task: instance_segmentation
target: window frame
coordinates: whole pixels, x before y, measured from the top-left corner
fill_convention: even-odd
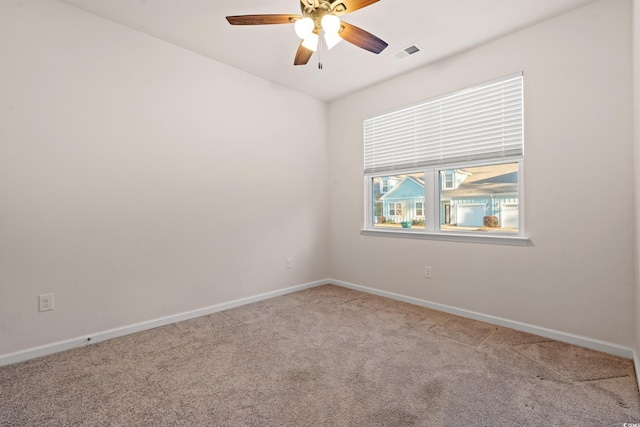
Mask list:
[[[361,235],[372,236],[454,241],[473,243],[483,243],[525,246],[529,244],[529,239],[525,234],[524,162],[523,157],[489,161],[453,164],[406,170],[396,170],[365,174],[364,178],[365,198],[365,210],[364,227],[361,231]],[[480,232],[441,230],[440,213],[441,192],[444,191],[439,176],[441,170],[460,169],[505,164],[518,163],[518,233],[512,233],[501,231],[484,231]],[[424,228],[420,227],[389,229],[375,227],[375,219],[373,215],[374,203],[372,187],[375,178],[395,175],[418,174],[424,172],[425,192],[425,199],[423,207],[424,221]]]

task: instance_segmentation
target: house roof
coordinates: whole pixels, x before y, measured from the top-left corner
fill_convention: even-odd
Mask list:
[[[518,194],[518,165],[514,163],[507,164],[479,167],[466,168],[460,169],[470,175],[459,185],[457,189],[449,190],[442,190],[441,195],[446,198],[475,197],[493,195]]]
[[[381,200],[385,199],[400,198],[408,198],[424,196],[424,183],[422,179],[416,176],[407,175],[397,184],[380,198]]]

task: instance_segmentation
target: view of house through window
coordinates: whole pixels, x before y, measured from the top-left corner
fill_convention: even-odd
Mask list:
[[[441,170],[430,169],[417,173],[372,177],[371,181],[373,198],[372,221],[374,228],[386,229],[411,228],[425,229],[425,202],[435,191],[438,195],[439,205],[436,221],[440,231],[488,231],[517,233],[519,226],[519,185],[518,180],[519,170],[518,163],[509,163]],[[437,176],[435,189],[425,187],[425,177],[431,174]]]
[[[425,187],[423,178],[424,172],[419,174],[399,175],[376,177],[372,179],[373,209],[374,216],[373,221],[375,227],[390,228],[399,228],[424,227],[424,213]]]
[[[451,231],[461,230],[466,231],[497,231],[518,232],[519,217],[518,204],[518,163],[511,163],[477,167],[472,167],[440,171],[441,180],[445,183],[440,193],[440,229]],[[451,176],[453,185],[447,186],[444,177]]]

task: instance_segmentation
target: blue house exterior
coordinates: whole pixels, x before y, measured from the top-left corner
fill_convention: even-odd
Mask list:
[[[398,223],[405,221],[424,221],[424,204],[425,196],[424,183],[421,179],[411,176],[406,176],[401,180],[380,198],[383,203],[383,215],[387,222]]]

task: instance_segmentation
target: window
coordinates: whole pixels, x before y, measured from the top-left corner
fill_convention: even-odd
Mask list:
[[[452,172],[441,172],[441,173],[443,177],[443,184],[442,188],[445,190],[452,189],[454,188],[454,176]]]
[[[402,217],[403,216],[404,208],[403,210],[404,207],[402,202],[398,202],[394,203],[391,203],[390,208],[391,209],[390,214],[395,216]]]
[[[381,193],[383,193],[383,194],[389,191],[389,180],[387,179],[383,179],[381,183]]]
[[[417,105],[365,120],[364,125],[364,174],[367,185],[366,230],[399,231],[445,236],[450,235],[523,236],[523,200],[521,175],[523,162],[523,74],[519,73],[430,100]]]
[[[403,214],[402,213],[402,209],[399,202],[397,205],[399,206],[396,209],[396,203],[390,203],[388,208],[389,216],[394,216]]]

